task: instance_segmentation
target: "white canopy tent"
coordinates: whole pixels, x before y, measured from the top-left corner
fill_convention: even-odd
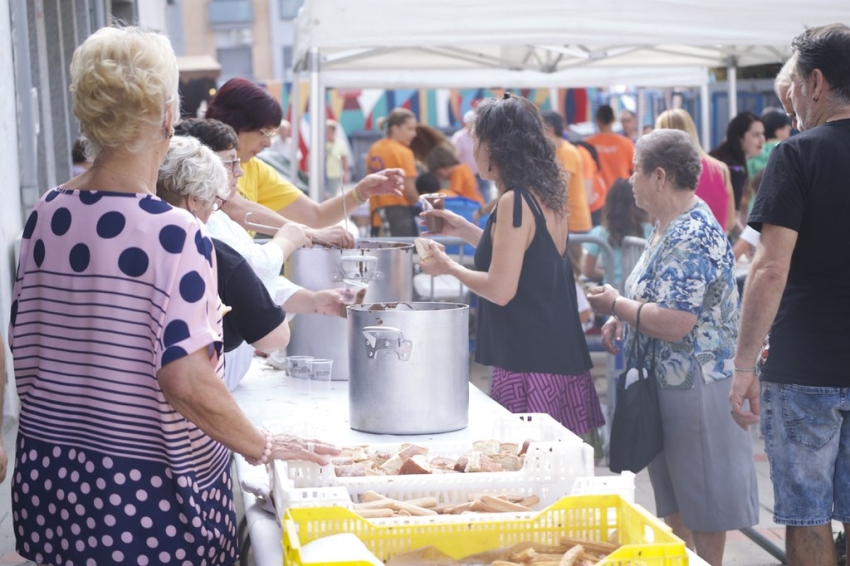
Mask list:
[[[310,71],[312,115],[324,116],[324,89],[331,86],[430,87],[495,86],[515,87],[636,85],[641,86],[703,86],[703,125],[707,120],[707,67],[730,67],[730,92],[735,92],[734,67],[779,62],[790,56],[790,40],[809,26],[850,21],[850,2],[839,0],[810,0],[802,5],[796,0],[592,0],[534,0],[528,3],[509,0],[306,0],[297,18],[294,51],[295,71]],[[310,161],[311,197],[318,197],[322,176],[323,144],[311,144]],[[322,120],[311,120],[311,139],[322,139]],[[730,96],[730,113],[736,113],[735,96]]]

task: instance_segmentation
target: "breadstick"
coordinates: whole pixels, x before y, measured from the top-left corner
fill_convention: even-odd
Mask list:
[[[509,502],[499,498],[487,495],[483,495],[472,504],[471,510],[475,511],[486,512],[527,512],[533,510],[528,507]]]
[[[606,555],[611,553],[620,547],[617,545],[605,542],[596,542],[568,537],[560,537],[560,543],[562,546],[573,547],[577,545],[583,545],[584,548],[590,552],[603,554]]]
[[[376,492],[369,490],[364,493],[361,497],[361,502],[367,502],[378,501],[383,499],[387,499],[386,497]]]
[[[520,552],[515,552],[510,555],[510,560],[516,562],[528,563],[534,561],[539,556],[533,547],[529,547]]]
[[[559,566],[574,566],[584,551],[584,548],[579,544],[578,544],[572,548],[564,555],[559,564]]]
[[[491,566],[523,566],[522,564],[514,562],[501,560],[496,560],[491,563]]]
[[[397,511],[401,514],[402,511],[406,511],[412,515],[416,516],[437,515],[437,512],[431,509],[428,509],[400,501],[390,500],[393,501],[391,508]]]
[[[532,507],[540,502],[540,498],[536,495],[532,495],[517,502],[520,505],[527,507]]]
[[[438,506],[438,502],[436,497],[430,496],[431,497],[426,497],[408,500],[401,500],[400,502],[408,505],[412,505],[424,508],[434,508]]]
[[[395,501],[391,499],[384,498],[380,500],[371,501],[363,503],[355,504],[355,508],[360,509],[390,509]]]
[[[364,518],[378,518],[391,517],[394,515],[394,511],[390,508],[376,509],[371,509],[355,508],[351,510],[360,516]]]
[[[471,510],[474,503],[463,503],[465,504],[460,504],[453,507],[449,510],[444,511],[447,514],[460,514]]]

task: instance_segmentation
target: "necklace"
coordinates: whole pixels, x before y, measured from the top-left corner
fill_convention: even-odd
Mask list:
[[[102,169],[111,173],[114,175],[135,179],[141,183],[145,190],[144,192],[150,194],[156,194],[150,190],[150,189],[148,180],[138,175],[131,173],[117,171],[101,163],[99,164],[93,164],[90,169],[90,171],[94,169]]]

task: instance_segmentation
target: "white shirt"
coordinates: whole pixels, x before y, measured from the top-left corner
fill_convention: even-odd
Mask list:
[[[275,304],[282,305],[294,294],[303,288],[291,282],[280,274],[283,263],[283,251],[274,243],[259,244],[254,242],[246,230],[221,211],[214,211],[206,222],[207,233],[212,237],[226,243],[246,259],[266,288]],[[251,344],[244,342],[231,352],[225,352],[225,370],[224,380],[229,389],[233,391],[247,372],[255,351]],[[294,315],[287,312],[287,320],[291,320]]]
[[[235,250],[246,259],[266,288],[275,304],[282,305],[294,294],[303,288],[291,282],[280,274],[284,259],[283,252],[278,245],[271,243],[259,244],[255,242],[244,228],[234,221],[222,211],[214,211],[206,222],[206,228],[210,236],[224,242]]]

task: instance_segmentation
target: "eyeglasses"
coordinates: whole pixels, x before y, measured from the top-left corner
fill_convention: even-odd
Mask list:
[[[226,199],[216,196],[211,208],[212,208],[212,211],[219,211],[222,207],[227,201]]]
[[[222,163],[225,167],[230,169],[231,173],[235,175],[239,166],[241,162],[241,158],[237,158],[232,160],[222,160]]]
[[[264,130],[262,129],[258,131],[261,135],[268,139],[270,139],[274,138],[277,134],[277,130],[276,129],[268,130]]]

